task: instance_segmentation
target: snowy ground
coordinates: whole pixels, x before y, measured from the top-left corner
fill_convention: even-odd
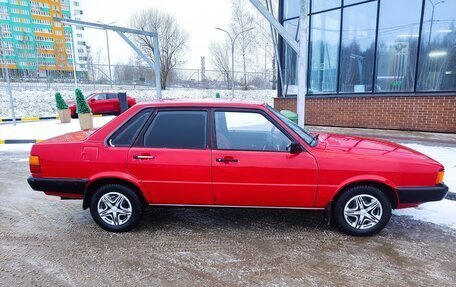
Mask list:
[[[48,120],[36,122],[18,122],[16,126],[14,126],[11,124],[4,124],[0,125],[0,140],[11,139],[34,139],[43,140],[67,133],[76,131],[80,130],[79,122],[80,121],[76,119],[72,119],[70,124],[62,124],[57,120]],[[102,126],[114,118],[114,116],[108,116],[104,117],[94,117],[94,127],[100,127]]]
[[[423,204],[416,208],[411,208],[398,210],[394,210],[394,214],[402,216],[409,216],[415,219],[434,223],[456,229],[456,201],[448,200],[445,199],[438,202],[432,202]],[[429,146],[418,144],[403,144],[422,153],[423,153],[443,164],[445,167],[445,184],[448,185],[450,192],[456,192],[456,147],[451,147]]]
[[[16,127],[10,124],[0,125],[0,139],[47,139],[62,134],[79,130],[79,124],[78,120],[72,120],[71,124],[61,124],[56,120],[51,120],[47,121],[23,123],[18,123]],[[422,205],[417,208],[412,208],[394,211],[394,214],[401,216],[409,216],[415,219],[434,223],[456,229],[456,201],[442,200],[444,201],[427,203]],[[446,168],[445,182],[449,187],[451,192],[456,192],[456,147],[436,146],[432,146],[414,143],[402,143],[404,145],[419,151],[442,163]],[[19,150],[24,151],[29,151],[32,145],[26,144],[20,145],[0,145],[0,161],[2,158],[2,152]],[[94,118],[94,126],[99,127],[110,121],[114,117],[104,117],[100,118]]]
[[[16,87],[13,91],[13,95],[15,104],[16,117],[44,116],[55,115],[57,112],[55,106],[55,100],[54,95],[57,90],[47,89],[41,89],[31,90],[27,88],[20,89]],[[163,91],[163,98],[186,98],[190,99],[203,98],[214,98],[216,93],[219,92],[222,98],[231,98],[231,91],[226,90],[175,88]],[[156,94],[154,88],[146,89],[133,89],[130,87],[118,87],[113,90],[108,89],[102,90],[93,90],[89,85],[82,88],[84,94],[88,95],[93,92],[127,92],[127,95],[135,97],[139,102],[152,100],[156,98]],[[276,96],[277,91],[271,90],[250,90],[246,91],[238,90],[236,93],[236,99],[247,100],[253,100],[270,103],[271,105],[274,96]],[[0,118],[11,118],[9,103],[9,98],[6,93],[5,89],[0,89]],[[58,90],[66,100],[74,101],[74,91],[71,87],[66,90]]]

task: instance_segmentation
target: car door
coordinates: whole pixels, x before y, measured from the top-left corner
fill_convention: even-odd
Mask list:
[[[314,206],[317,189],[317,180],[318,172],[316,162],[313,156],[306,151],[296,154],[292,154],[287,150],[294,138],[289,135],[263,111],[221,110],[215,110],[213,118],[215,130],[213,136],[215,146],[212,152],[212,175],[215,203],[219,205],[253,206],[288,207],[310,207]]]
[[[211,185],[211,151],[208,145],[209,134],[208,129],[208,110],[187,110],[183,109],[175,110],[159,109],[155,113],[150,123],[145,129],[134,146],[130,149],[128,157],[129,167],[129,172],[140,179],[154,204],[213,204],[213,197]]]
[[[98,114],[107,113],[109,109],[108,107],[109,107],[106,94],[102,93],[101,94],[97,94],[90,98],[88,102],[92,110],[93,115],[94,114]]]
[[[110,93],[108,94],[107,95],[107,103],[109,107],[109,112],[112,113],[120,113],[120,104],[118,96],[118,94],[114,93]]]

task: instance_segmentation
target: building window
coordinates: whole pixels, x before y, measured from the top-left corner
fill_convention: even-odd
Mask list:
[[[422,0],[403,0],[399,2],[395,0],[382,0],[380,3],[380,10],[377,51],[377,64],[375,92],[411,92],[414,88],[415,73],[419,34]],[[404,13],[405,9],[408,13]]]
[[[311,3],[311,9],[312,13],[318,12],[334,8],[340,7],[341,5],[341,0],[312,0]],[[297,1],[295,2],[300,2],[298,1]]]
[[[340,69],[345,72],[339,74],[339,91],[342,93],[363,93],[372,91],[373,72],[375,48],[375,38],[377,5],[376,1],[343,8],[343,27],[341,43],[341,50]]]
[[[456,14],[456,1],[424,0],[310,0],[310,4],[308,94],[389,93],[456,91]],[[283,40],[283,47],[280,52],[282,75],[281,81],[282,95],[297,95],[297,55]],[[297,28],[299,17],[300,0],[281,0],[282,23],[293,37],[298,37]]]
[[[299,17],[300,13],[300,1],[286,1],[284,2],[283,11],[283,19],[287,19]]]
[[[296,66],[297,60],[297,53],[284,41],[284,62],[282,68],[283,70],[284,94],[288,95],[297,93],[297,70]],[[297,31],[299,20],[298,18],[294,18],[283,23],[285,28],[293,38],[297,39]]]
[[[417,88],[418,91],[441,91],[456,90],[456,16],[454,12],[456,9],[456,1],[448,1],[426,0],[425,7],[421,39]]]
[[[335,93],[337,89],[338,62],[339,54],[340,17],[340,10],[335,10],[327,12],[314,15],[312,19],[312,24],[310,40],[311,42],[311,48],[309,56],[310,62],[310,74],[309,93]]]

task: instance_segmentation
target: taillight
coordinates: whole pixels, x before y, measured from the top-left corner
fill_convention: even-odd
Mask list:
[[[436,179],[436,184],[440,184],[443,183],[444,175],[445,171],[444,173],[444,170],[443,170],[439,171],[439,172]]]
[[[41,171],[40,161],[39,156],[30,156],[29,159],[29,165],[31,173],[40,173]]]

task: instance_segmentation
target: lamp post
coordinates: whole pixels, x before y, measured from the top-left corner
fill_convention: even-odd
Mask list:
[[[14,103],[13,96],[12,94],[10,81],[8,67],[8,62],[5,54],[5,50],[3,46],[3,31],[1,25],[0,27],[0,53],[2,57],[2,64],[7,83],[7,90],[9,95],[10,109],[11,109],[13,125],[16,126],[16,120],[14,107]]]
[[[446,1],[440,1],[436,3],[435,4],[433,0],[429,0],[430,4],[431,2],[432,8],[431,21],[430,26],[428,42],[428,46],[430,45],[431,37],[433,26],[434,18],[434,14],[436,6],[440,4],[442,4]]]
[[[106,29],[105,28],[106,36],[107,53],[108,57],[108,65],[110,81],[110,86],[112,89],[112,74],[111,67],[110,56],[109,41],[108,30]],[[116,23],[115,21],[107,24],[99,21],[96,21],[99,23],[105,25],[111,25]]]
[[[255,28],[249,28],[245,30],[243,30],[233,36],[232,37],[231,33],[223,29],[216,27],[214,28],[216,29],[226,33],[229,37],[231,42],[232,58],[231,56],[232,76],[232,80],[231,78],[232,84],[232,97],[234,98],[235,93],[234,80],[234,56],[235,42],[238,36],[246,32],[253,30]]]

